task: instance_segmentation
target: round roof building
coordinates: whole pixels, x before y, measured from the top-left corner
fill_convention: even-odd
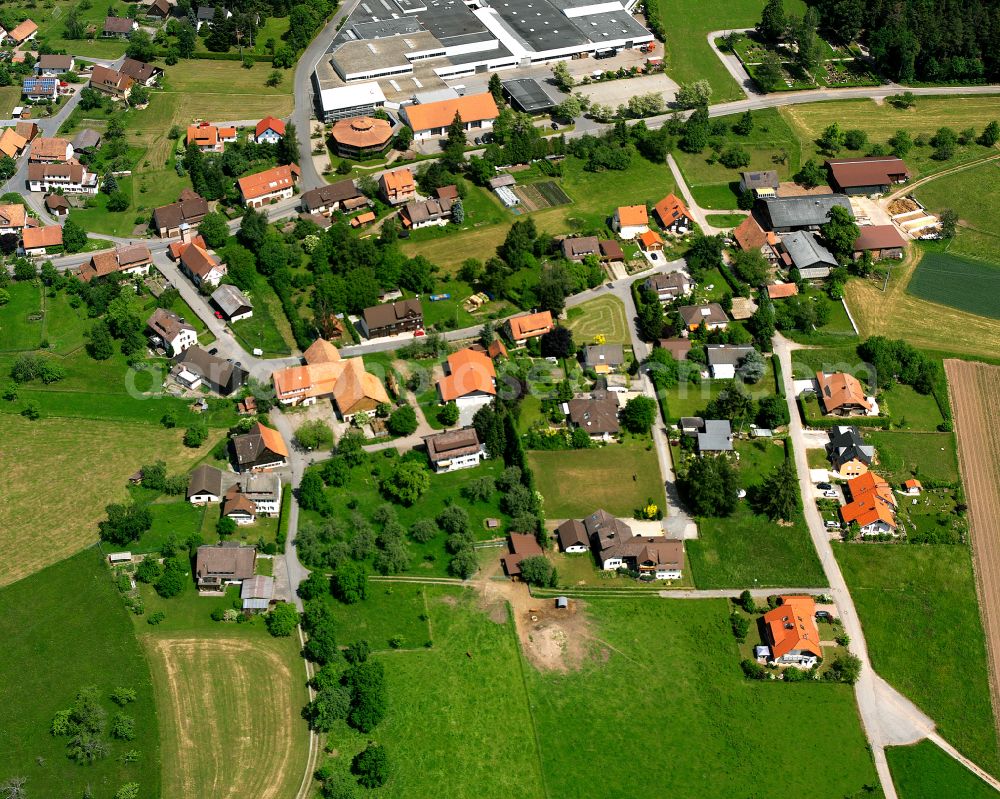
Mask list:
[[[365,116],[339,120],[332,126],[331,137],[339,156],[357,158],[373,154],[382,154],[387,150],[392,138],[392,124],[386,120]]]

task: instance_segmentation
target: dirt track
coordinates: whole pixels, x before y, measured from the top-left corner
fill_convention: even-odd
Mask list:
[[[990,664],[990,683],[995,719],[1000,733],[1000,646],[1000,488],[1000,367],[950,359],[944,361],[958,442],[959,464],[969,508],[970,533],[976,581]]]

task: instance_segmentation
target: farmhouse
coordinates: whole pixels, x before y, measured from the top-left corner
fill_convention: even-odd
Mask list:
[[[256,613],[265,612],[274,600],[274,578],[266,575],[255,575],[242,581],[240,596],[242,610],[246,613]]]
[[[116,38],[127,39],[134,31],[138,29],[138,22],[132,19],[113,16],[108,16],[105,20],[102,32],[103,38]]]
[[[97,149],[101,142],[101,134],[94,130],[89,128],[84,128],[75,135],[71,143],[75,153],[80,152],[89,152]]]
[[[706,345],[706,354],[711,377],[715,379],[731,379],[735,377],[737,369],[750,353],[754,351],[754,347],[746,345],[722,345]]]
[[[22,246],[24,254],[29,257],[45,255],[51,252],[62,250],[63,243],[62,227],[57,224],[43,227],[32,227],[24,229]]]
[[[776,170],[767,170],[763,171],[745,171],[740,173],[739,191],[741,194],[747,191],[752,191],[755,199],[768,199],[777,197],[780,181]]]
[[[812,195],[769,199],[764,201],[765,214],[773,231],[777,233],[785,233],[802,230],[817,230],[828,221],[831,208],[835,206],[843,207],[854,217],[849,199],[842,194],[830,194],[828,195]]]
[[[38,137],[32,141],[29,153],[29,162],[67,162],[73,157],[73,147],[66,139],[59,137],[52,138]]]
[[[549,311],[545,311],[512,317],[506,322],[506,331],[511,341],[517,346],[523,346],[529,338],[538,337],[552,330],[554,326],[552,316]]]
[[[445,226],[452,218],[453,201],[449,199],[429,199],[422,201],[411,201],[402,208],[400,215],[404,229],[418,229],[433,226]]]
[[[649,222],[647,208],[643,205],[617,207],[613,216],[612,226],[622,239],[631,240],[649,230]]]
[[[224,491],[223,487],[224,473],[220,470],[203,463],[191,472],[186,495],[188,502],[195,505],[202,505],[221,502]]]
[[[45,206],[50,215],[57,218],[68,215],[70,207],[69,202],[62,194],[48,194],[45,198]]]
[[[362,357],[343,359],[335,346],[322,338],[316,340],[303,354],[304,364],[285,368],[274,372],[272,376],[278,401],[284,405],[310,405],[325,397],[331,398],[337,411],[344,420],[349,420],[358,413],[374,411],[379,404],[388,402],[389,398],[380,380],[374,375],[366,371]]]
[[[770,653],[770,661],[776,664],[812,668],[822,657],[819,634],[815,620],[815,601],[808,596],[781,596],[781,604],[763,616],[764,630]]]
[[[152,255],[148,247],[142,244],[120,245],[113,250],[109,250],[96,253],[92,256],[91,260],[80,267],[77,273],[81,280],[88,282],[95,277],[101,277],[115,273],[122,273],[130,276],[147,275],[152,264]]]
[[[362,333],[369,339],[377,338],[422,330],[423,326],[423,315],[421,302],[417,299],[408,299],[386,304],[372,306],[364,309],[361,316],[360,325]]]
[[[837,261],[834,255],[816,239],[811,232],[796,231],[782,236],[781,245],[784,251],[782,258],[786,266],[797,269],[803,279],[815,279],[828,277],[831,269],[837,267]]]
[[[168,0],[153,0],[145,7],[145,14],[148,19],[165,20],[170,16],[171,10],[171,6]]]
[[[598,510],[581,521],[588,535],[591,549],[600,568],[606,571],[612,571],[623,568],[638,572],[640,576],[660,580],[681,578],[683,573],[683,542],[658,536],[636,536],[627,524],[602,510]]]
[[[212,302],[229,322],[234,322],[249,318],[253,315],[253,307],[246,295],[235,286],[228,284],[222,284],[211,295]]]
[[[843,416],[865,414],[872,410],[872,405],[866,398],[863,386],[857,378],[847,373],[842,372],[827,374],[823,372],[817,372],[816,377],[820,401],[825,413]]]
[[[149,87],[155,85],[158,79],[163,73],[162,69],[151,64],[130,58],[125,58],[120,68],[120,72],[132,79],[135,83]]]
[[[89,84],[91,88],[117,99],[125,99],[130,95],[134,82],[132,78],[119,71],[99,65],[95,65],[92,70]]]
[[[348,179],[331,184],[327,184],[305,192],[301,196],[302,210],[310,214],[321,214],[328,217],[335,211],[351,210],[367,203],[367,199],[356,186],[352,180]]]
[[[75,161],[63,163],[29,163],[27,180],[29,191],[47,192],[60,191],[64,194],[73,195],[96,195],[99,188],[97,174],[88,171],[84,165]]]
[[[412,172],[406,168],[401,168],[385,172],[379,176],[379,188],[384,198],[392,205],[404,204],[414,198],[416,193],[416,185]]]
[[[229,541],[216,545],[205,545],[198,547],[195,565],[195,576],[199,591],[223,591],[226,585],[237,584],[254,576],[256,555],[256,548]]]
[[[684,234],[691,230],[693,225],[690,213],[684,204],[675,194],[671,193],[656,204],[654,211],[663,230],[675,234]]]
[[[853,246],[852,256],[854,260],[860,259],[867,251],[874,260],[891,259],[898,260],[903,258],[905,245],[905,241],[893,224],[864,226],[859,229],[859,235]]]
[[[299,167],[294,164],[275,167],[240,179],[237,183],[243,203],[249,207],[258,208],[270,203],[289,198],[293,196],[295,184],[300,174]]]
[[[891,486],[880,476],[869,470],[847,482],[847,492],[852,500],[840,508],[841,517],[845,525],[857,524],[861,535],[866,536],[884,534],[895,534],[897,525],[895,515],[897,503]]]
[[[338,155],[345,158],[360,160],[384,155],[391,145],[393,133],[391,123],[383,119],[365,116],[340,119],[333,125],[330,135]]]
[[[445,366],[445,376],[437,384],[440,401],[444,403],[454,401],[461,408],[480,406],[489,402],[496,394],[495,380],[496,372],[492,360],[485,354],[470,347],[448,355]]]
[[[597,389],[586,395],[575,397],[565,404],[564,409],[572,426],[585,431],[592,440],[609,441],[621,431],[618,416],[618,402],[614,394],[605,390]]]
[[[703,325],[709,330],[726,329],[729,319],[721,305],[717,303],[710,303],[705,305],[691,306],[683,306],[677,309],[686,328],[693,332]]]
[[[175,313],[167,309],[157,308],[147,321],[147,327],[154,333],[154,338],[159,340],[171,356],[175,355],[197,344],[197,334],[195,328],[186,322]]]
[[[458,114],[466,132],[490,129],[499,113],[492,93],[486,92],[437,101],[403,106],[400,110],[402,120],[413,129],[415,141],[444,135]]]
[[[239,526],[253,524],[256,519],[256,507],[253,501],[242,492],[239,484],[235,484],[227,490],[222,499],[221,516],[230,518]]]
[[[653,275],[644,281],[643,288],[656,294],[660,303],[665,305],[691,292],[693,286],[689,276],[683,272],[677,271],[664,274]]]
[[[197,226],[202,221],[209,211],[207,202],[199,195],[191,189],[185,189],[181,194],[179,201],[168,205],[158,207],[154,210],[152,220],[152,227],[161,238],[180,235],[182,225]]]
[[[513,532],[508,535],[509,555],[502,556],[501,560],[505,573],[513,579],[520,577],[521,573],[520,564],[523,559],[536,556],[542,556],[543,552],[534,535],[530,535]]]
[[[866,195],[886,193],[893,184],[905,183],[911,176],[906,164],[896,156],[869,156],[864,157],[833,159],[826,161],[830,177],[830,183],[834,190],[845,194]]]
[[[837,426],[828,431],[829,440],[826,445],[827,456],[839,476],[845,479],[852,479],[867,472],[875,455],[875,448],[870,445],[866,445],[857,428],[848,426]]]
[[[280,433],[257,422],[250,432],[234,436],[232,440],[232,445],[240,471],[252,471],[282,467],[287,465],[288,449]]]
[[[207,350],[195,344],[174,357],[175,363],[170,374],[195,389],[203,382],[220,395],[226,396],[242,387],[248,378],[247,373],[240,367],[231,362],[210,354]]]
[[[220,153],[224,152],[225,144],[235,142],[237,138],[237,131],[235,127],[218,127],[207,122],[203,122],[196,125],[188,126],[185,143],[189,146],[193,144],[202,152],[208,152]]]
[[[592,369],[599,374],[606,374],[619,368],[625,363],[623,346],[619,344],[605,344],[601,345],[587,345],[583,352],[583,362],[585,367]]]
[[[733,230],[733,237],[740,249],[747,252],[758,251],[771,263],[777,262],[778,258],[776,251],[779,239],[773,232],[765,232],[753,216],[749,216]]]
[[[283,139],[286,133],[286,127],[283,121],[272,116],[268,116],[258,122],[255,128],[254,141],[259,144],[264,143],[276,144]]]
[[[482,459],[487,457],[485,446],[480,442],[475,427],[470,426],[425,437],[424,442],[427,448],[429,461],[437,474],[478,466]]]

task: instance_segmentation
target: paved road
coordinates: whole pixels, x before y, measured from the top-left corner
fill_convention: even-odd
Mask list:
[[[735,54],[722,52],[715,43],[717,38],[723,37],[731,33],[739,33],[744,34],[754,31],[752,27],[742,29],[731,29],[709,32],[706,36],[709,45],[722,63],[747,96],[757,95],[761,94],[740,59]]]

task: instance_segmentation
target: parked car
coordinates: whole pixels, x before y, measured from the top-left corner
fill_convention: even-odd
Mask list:
[[[830,483],[822,482],[817,484],[817,488],[821,490],[831,490],[832,486]]]
[[[830,490],[826,490],[828,491],[824,491],[823,496],[827,498],[837,499],[838,495],[836,491]]]
[[[840,529],[840,524],[835,521],[829,520],[825,522],[825,527],[832,529]]]
[[[816,610],[815,613],[815,618],[820,619],[831,619],[832,617],[828,611],[824,610]]]
[[[217,319],[223,319],[223,314],[219,311],[215,311],[214,314]]]
[[[209,354],[212,355],[216,355],[218,352],[218,348],[214,347],[209,350]]]

